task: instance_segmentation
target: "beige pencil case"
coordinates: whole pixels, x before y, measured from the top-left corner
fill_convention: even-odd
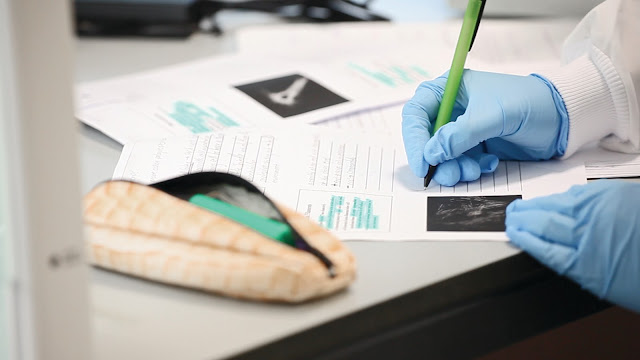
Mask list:
[[[84,197],[84,215],[90,261],[96,266],[147,279],[246,299],[270,301],[299,302],[331,294],[348,286],[355,278],[355,261],[353,255],[334,235],[299,213],[273,203],[254,186],[239,177],[224,173],[207,172],[187,175],[152,185],[144,185],[127,181],[108,181],[98,186]],[[188,202],[188,198],[195,193],[212,194],[225,201],[236,202],[242,207],[288,224],[296,236],[296,247],[271,239],[238,222]]]

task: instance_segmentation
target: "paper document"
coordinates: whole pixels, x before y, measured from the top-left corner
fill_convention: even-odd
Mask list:
[[[577,166],[568,161],[530,162],[502,162],[496,172],[477,181],[447,188],[433,182],[426,191],[423,187],[423,179],[416,177],[409,169],[402,146],[396,136],[367,134],[361,135],[313,126],[288,131],[228,130],[205,136],[182,138],[171,138],[125,145],[113,179],[127,179],[145,183],[151,183],[188,173],[203,171],[220,171],[238,175],[252,182],[274,200],[293,208],[335,233],[343,240],[507,240],[504,231],[504,211],[507,205],[516,198],[528,198],[567,190],[571,185],[585,182],[584,166]]]
[[[294,123],[311,123],[369,108],[401,103],[411,97],[418,84],[444,71],[446,63],[427,62],[415,63],[409,60],[386,58],[344,58],[333,55],[331,59],[323,58],[315,62],[308,61],[288,62],[282,59],[268,59],[252,56],[227,56],[196,61],[143,73],[79,85],[76,90],[77,118],[121,143],[171,136],[203,134],[234,126],[251,127],[270,127]]]
[[[611,151],[596,146],[591,148],[581,150],[572,156],[577,160],[584,161],[586,169],[587,179],[613,178],[636,177],[640,177],[640,154],[630,154]]]
[[[353,56],[374,55],[382,52],[417,59],[422,59],[425,63],[434,57],[443,57],[449,61],[454,51],[461,26],[461,21],[426,23],[342,23],[326,25],[295,24],[251,27],[239,30],[236,36],[239,51],[246,54],[304,59],[312,59],[325,58],[329,55]],[[539,67],[557,63],[560,59],[562,43],[577,23],[577,19],[525,19],[511,20],[483,19],[481,28],[474,41],[473,50],[467,60],[467,68],[522,73],[537,71]]]

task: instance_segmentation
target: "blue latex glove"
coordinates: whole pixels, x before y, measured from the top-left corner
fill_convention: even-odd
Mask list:
[[[618,181],[599,181],[587,185],[575,186],[565,193],[532,199],[527,201],[517,200],[509,205],[506,212],[506,232],[512,242],[555,271],[572,279],[591,292],[600,297],[640,313],[640,184]]]
[[[566,107],[555,87],[545,79],[536,75],[520,76],[465,70],[462,79],[452,117],[455,121],[441,127],[430,140],[430,135],[444,91],[448,73],[432,81],[422,83],[411,100],[404,105],[402,128],[404,143],[410,167],[417,176],[425,177],[429,165],[439,165],[433,179],[443,185],[452,186],[461,181],[472,181],[478,179],[482,173],[494,172],[498,164],[498,159],[529,160],[543,160],[564,154],[568,135],[568,121]]]

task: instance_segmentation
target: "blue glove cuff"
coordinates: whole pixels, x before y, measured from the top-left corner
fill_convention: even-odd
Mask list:
[[[558,137],[556,143],[556,154],[553,156],[559,157],[563,156],[566,150],[568,141],[569,125],[568,113],[564,101],[555,86],[546,78],[538,74],[531,74],[531,76],[539,79],[550,89],[557,113],[560,119],[560,127]]]

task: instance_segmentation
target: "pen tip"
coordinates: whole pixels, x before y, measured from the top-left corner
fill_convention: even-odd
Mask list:
[[[427,174],[424,178],[424,188],[426,189],[429,185],[434,175],[437,168],[437,166],[429,165],[429,168]]]

